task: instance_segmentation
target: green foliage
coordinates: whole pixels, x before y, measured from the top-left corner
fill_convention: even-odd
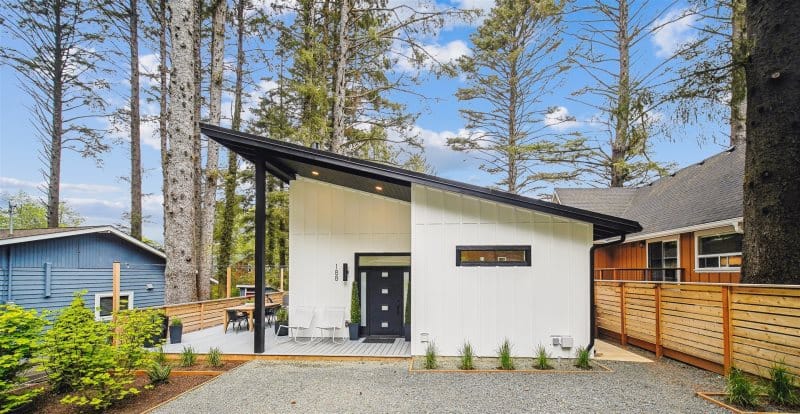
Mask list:
[[[587,370],[592,368],[590,364],[590,351],[585,347],[581,346],[576,349],[576,354],[575,367],[582,369]]]
[[[4,193],[0,195],[0,200],[4,200],[11,201],[14,206],[14,229],[28,229],[43,228],[47,227],[47,211],[46,206],[33,197],[21,191],[14,195]],[[63,227],[68,227],[79,226],[84,222],[84,218],[68,204],[61,201],[59,211],[59,225]],[[0,228],[7,229],[9,225],[9,217],[7,209],[0,209]]]
[[[288,320],[288,313],[286,309],[284,308],[280,308],[276,313],[276,321],[280,324],[284,324],[289,321]]]
[[[45,319],[34,310],[26,310],[17,305],[0,305],[0,413],[6,413],[29,402],[43,390],[39,388],[35,388],[22,392],[10,392],[27,380],[22,374],[31,367],[31,359],[40,346],[42,330],[46,323]]]
[[[410,285],[411,281],[409,280],[407,288],[407,292],[406,297],[404,313],[404,319],[405,325],[410,325],[411,323],[411,287]]]
[[[350,324],[360,324],[361,320],[361,310],[360,297],[358,285],[354,280],[352,283],[350,313]]]
[[[757,407],[760,390],[758,386],[753,382],[739,369],[733,368],[727,378],[726,385],[727,401],[740,407],[749,408]]]
[[[147,372],[151,384],[159,384],[168,382],[170,373],[172,369],[171,365],[167,364],[162,364],[157,362],[153,362],[148,369]]]
[[[163,365],[167,364],[167,358],[162,346],[159,345],[154,353],[153,358],[154,362]]]
[[[435,345],[433,342],[429,342],[426,348],[424,364],[424,369],[435,369],[438,367],[437,356],[437,350]]]
[[[94,312],[85,306],[80,293],[76,293],[71,305],[61,310],[52,327],[46,334],[37,359],[47,374],[51,385],[56,391],[68,393],[60,402],[100,410],[106,408],[114,402],[130,394],[138,393],[137,389],[129,386],[133,381],[132,373],[118,365],[123,357],[111,343],[112,333],[110,325],[94,319]]]
[[[182,326],[182,321],[180,318],[176,317],[170,319],[170,325],[173,326]]]
[[[545,347],[546,346],[539,344],[536,349],[536,353],[534,362],[534,366],[536,369],[545,370],[553,369],[552,365],[549,364],[550,357]]]
[[[223,365],[222,357],[222,353],[220,349],[216,347],[209,349],[207,357],[207,361],[209,366],[214,367],[219,367]]]
[[[146,368],[149,362],[150,352],[145,347],[152,344],[153,339],[161,334],[162,325],[161,312],[149,309],[120,310],[115,321],[111,324],[114,329],[114,336],[117,346],[117,350],[120,356],[119,366],[126,370]]]
[[[192,346],[184,346],[182,351],[180,355],[180,366],[185,367],[190,367],[196,364],[197,356]]]
[[[497,351],[499,362],[499,369],[506,370],[514,370],[515,368],[512,357],[511,353],[512,345],[507,337],[501,344]]]
[[[768,392],[769,397],[771,402],[785,406],[791,406],[800,405],[800,398],[795,387],[794,379],[789,372],[787,367],[782,361],[774,365],[770,370],[770,382]]]
[[[466,370],[470,370],[474,369],[474,352],[471,344],[466,340],[463,345],[459,350],[460,359],[459,364],[459,369]]]

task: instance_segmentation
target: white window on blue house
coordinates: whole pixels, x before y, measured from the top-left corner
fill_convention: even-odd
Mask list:
[[[113,296],[112,292],[106,292],[104,293],[99,293],[95,295],[95,318],[98,320],[111,320],[113,304]],[[133,309],[134,305],[134,294],[131,290],[127,292],[120,292],[120,310]]]

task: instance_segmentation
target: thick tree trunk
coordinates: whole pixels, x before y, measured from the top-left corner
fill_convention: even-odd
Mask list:
[[[201,220],[201,247],[198,293],[201,300],[208,299],[210,295],[210,284],[206,282],[214,275],[213,268],[213,245],[218,169],[219,147],[214,140],[208,140],[207,145],[206,162],[202,213]],[[221,117],[221,98],[222,94],[225,33],[225,20],[227,12],[227,0],[215,0],[212,15],[211,69],[209,91],[209,120],[211,124],[219,125]]]
[[[732,57],[733,65],[731,85],[730,120],[730,146],[743,145],[746,139],[747,84],[744,65],[747,57],[747,36],[745,16],[746,7],[745,0],[732,0]]]
[[[196,116],[195,111],[195,102],[196,92],[194,62],[194,36],[195,4],[193,0],[174,0],[168,2],[172,68],[170,77],[169,114],[169,161],[166,172],[169,180],[167,212],[164,218],[165,224],[165,252],[167,257],[165,275],[165,303],[170,304],[194,301],[197,297],[195,233],[197,193],[194,188],[195,178],[195,153],[194,149]]]
[[[747,79],[747,136],[744,187],[744,236],[742,280],[746,283],[800,284],[800,250],[796,247],[800,241],[800,148],[800,121],[797,114],[800,109],[800,45],[800,5],[794,0],[781,0],[763,1],[750,0],[747,4],[747,25],[751,47],[746,67]]]
[[[60,189],[60,179],[62,144],[63,128],[63,84],[64,66],[62,46],[63,40],[63,33],[61,27],[61,7],[55,7],[54,38],[54,52],[53,72],[52,123],[49,149],[47,155],[49,159],[47,215],[47,225],[51,228],[59,227]]]
[[[342,149],[341,147],[344,142],[344,116],[346,96],[346,78],[345,73],[347,69],[349,50],[348,27],[348,21],[350,10],[350,0],[340,0],[340,16],[338,24],[338,39],[337,58],[335,71],[334,88],[334,99],[332,111],[332,136],[330,148],[333,153],[340,153]]]
[[[168,77],[169,70],[167,62],[168,58],[167,39],[168,26],[166,0],[159,0],[159,13],[156,18],[159,26],[159,127],[161,162],[162,175],[163,217],[166,217],[168,208],[167,208],[169,200],[168,193],[168,188],[169,182],[167,174],[168,164],[168,133],[167,129],[168,113],[168,96],[169,92]]]
[[[194,0],[195,10],[193,28],[195,34],[193,47],[194,59],[195,87],[194,115],[197,121],[194,125],[193,151],[194,155],[194,169],[195,213],[196,219],[193,223],[195,231],[195,261],[197,265],[196,279],[198,299],[202,300],[206,298],[210,288],[210,282],[207,275],[201,273],[203,251],[201,242],[203,235],[203,230],[201,221],[203,205],[203,178],[201,132],[199,127],[202,111],[202,100],[201,96],[202,84],[202,58],[201,47],[202,25],[203,18],[202,13],[204,0]]]
[[[142,240],[142,179],[140,133],[140,85],[138,35],[138,7],[137,0],[130,0],[129,7],[130,17],[129,15],[130,69],[131,73],[130,78],[131,89],[130,94],[130,134],[131,156],[131,199],[130,226],[131,236],[137,239]]]
[[[619,12],[617,39],[619,58],[618,89],[617,106],[615,115],[616,121],[614,135],[611,147],[611,174],[610,187],[623,187],[627,180],[627,171],[625,156],[627,152],[629,128],[631,95],[630,84],[630,62],[629,58],[630,46],[630,37],[628,31],[628,7],[627,0],[620,0],[618,4]]]

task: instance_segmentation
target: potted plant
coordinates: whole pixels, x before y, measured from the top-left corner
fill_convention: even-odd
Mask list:
[[[284,336],[288,335],[288,329],[284,329],[278,330],[281,325],[288,326],[288,313],[285,308],[281,308],[277,310],[275,317],[276,321],[274,325],[275,334],[278,336]]]
[[[404,317],[404,333],[405,341],[411,341],[411,311],[410,307],[411,303],[411,294],[410,279],[407,288],[407,292],[405,304]]]
[[[350,320],[348,325],[350,340],[357,340],[359,337],[359,330],[361,319],[361,311],[359,290],[357,285],[354,280],[352,284],[351,299]]]
[[[182,322],[180,318],[175,317],[170,319],[169,335],[171,344],[181,343],[182,333]]]

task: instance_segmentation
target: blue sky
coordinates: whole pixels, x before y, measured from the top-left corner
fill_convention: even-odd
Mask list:
[[[98,167],[94,161],[68,151],[63,154],[61,196],[86,218],[86,224],[122,224],[122,215],[129,207],[128,183],[123,179],[129,174],[129,144],[123,139],[116,139],[110,151],[102,156],[102,165]],[[419,87],[430,99],[421,100],[413,96],[396,95],[396,99],[407,104],[410,110],[421,112],[414,129],[424,141],[427,157],[440,176],[485,185],[491,184],[494,180],[478,169],[478,164],[470,155],[451,151],[443,145],[447,137],[458,133],[464,126],[464,120],[459,116],[458,109],[461,105],[452,94],[464,83],[459,79],[438,79],[431,76]],[[0,66],[0,192],[15,193],[21,190],[41,197],[43,163],[39,159],[40,144],[34,133],[28,110],[30,98],[21,91],[16,74],[7,66]],[[677,125],[671,138],[660,138],[654,141],[656,159],[684,166],[701,160],[723,149],[728,142],[722,138],[719,144],[702,138],[714,134],[723,137],[727,129],[727,119],[721,117],[716,121],[687,126]],[[144,211],[149,217],[144,229],[145,236],[162,241],[160,156],[153,124],[143,126],[142,156],[144,170]],[[637,57],[639,65],[655,65],[677,44],[693,37],[692,21],[681,20],[660,31],[641,44]],[[589,78],[575,69],[542,105],[562,107],[562,111],[576,117],[579,122],[569,128],[586,128],[596,110],[569,99],[569,94],[587,84]],[[474,24],[450,24],[439,33],[424,40],[430,51],[442,60],[450,60],[470,51],[469,35],[474,31]],[[114,86],[108,98],[116,105],[124,105],[126,82],[120,79],[111,79]],[[267,89],[272,86],[268,70],[256,68],[251,91],[257,92],[256,88]],[[488,9],[492,3],[488,0],[454,0],[451,5],[456,7]],[[141,53],[143,70],[153,70],[155,64],[154,55],[143,45]],[[685,7],[678,1],[667,12],[679,13]],[[152,104],[145,104],[144,112],[156,113]],[[411,70],[398,63],[396,70]],[[124,131],[111,135],[118,138],[124,136]],[[566,30],[578,30],[571,23]],[[224,107],[230,112],[230,98]]]

